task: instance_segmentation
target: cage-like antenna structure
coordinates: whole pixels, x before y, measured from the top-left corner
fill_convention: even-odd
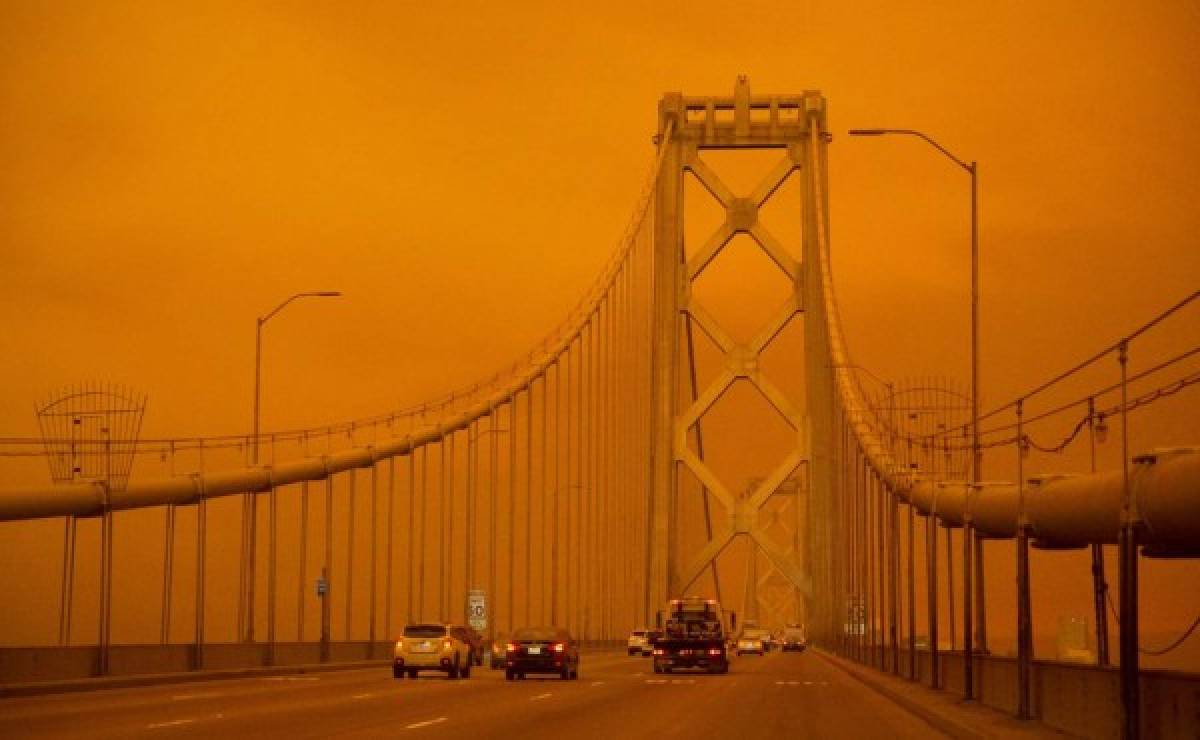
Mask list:
[[[57,484],[84,481],[103,481],[113,490],[124,490],[130,476],[147,400],[146,395],[121,386],[101,383],[84,383],[66,389],[50,399],[37,405],[36,412],[52,480]]]
[[[865,393],[868,406],[874,413],[877,426],[885,432],[881,436],[891,448],[894,456],[906,470],[931,476],[939,480],[967,481],[970,461],[969,427],[971,406],[969,394],[945,377],[928,377],[916,379],[907,379],[895,384],[888,384],[874,392]]]

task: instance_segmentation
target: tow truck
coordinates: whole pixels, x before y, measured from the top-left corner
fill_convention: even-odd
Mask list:
[[[654,673],[670,673],[677,669],[698,669],[713,673],[727,673],[729,668],[726,635],[736,629],[736,614],[730,611],[728,629],[725,622],[725,615],[717,600],[697,597],[671,599],[667,606],[665,624],[663,612],[659,611],[656,616],[657,626],[663,630],[662,636],[655,640],[652,652]]]

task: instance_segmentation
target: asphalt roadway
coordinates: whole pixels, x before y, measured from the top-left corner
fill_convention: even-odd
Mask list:
[[[685,674],[655,675],[648,659],[610,652],[583,654],[579,681],[531,677],[524,681],[505,681],[502,671],[476,666],[469,679],[452,681],[431,672],[416,680],[394,680],[388,667],[307,674],[175,684],[0,700],[0,738],[255,738],[488,738],[854,738],[927,738],[941,736],[936,730],[813,653],[783,653],[735,658],[727,675]]]

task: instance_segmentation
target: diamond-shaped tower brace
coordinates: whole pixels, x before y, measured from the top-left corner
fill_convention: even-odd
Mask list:
[[[825,229],[824,166],[826,141],[824,98],[819,94],[752,96],[745,78],[739,78],[732,97],[691,98],[673,92],[660,101],[659,143],[662,161],[655,192],[655,273],[654,296],[652,488],[652,536],[646,599],[648,618],[668,598],[684,594],[713,564],[735,538],[747,539],[751,558],[761,553],[794,590],[810,595],[809,558],[801,558],[795,548],[781,547],[761,512],[784,483],[798,474],[805,476],[804,489],[816,492],[807,508],[789,506],[809,552],[820,547],[832,472],[828,452],[832,414],[832,388],[817,229]],[[751,384],[789,428],[790,448],[745,496],[739,496],[714,473],[697,441],[702,421],[722,396],[739,380]],[[756,330],[734,336],[694,294],[693,285],[735,239],[752,244],[784,277],[789,290]],[[805,399],[789,398],[760,368],[759,357],[797,315],[804,317],[804,358],[795,358],[805,377]],[[709,150],[776,152],[778,157],[749,192],[735,193],[699,154]],[[787,249],[758,216],[770,199],[791,178],[799,178],[801,208],[790,216],[800,221],[803,238],[799,249]],[[693,176],[724,211],[724,219],[697,244],[684,245],[684,183]],[[687,493],[681,482],[692,478],[699,480],[708,525],[707,542],[696,554],[684,555],[679,547],[680,497]],[[719,350],[719,369],[702,385],[683,392],[695,378],[693,334],[701,334]],[[741,431],[750,438],[758,431],[750,423]]]

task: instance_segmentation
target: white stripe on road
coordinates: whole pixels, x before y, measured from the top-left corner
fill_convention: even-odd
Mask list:
[[[265,677],[260,680],[266,681],[318,681],[319,677],[291,676],[275,676],[273,677]]]
[[[371,693],[365,693],[361,694],[355,695],[351,698],[356,699],[363,699],[370,698],[375,695]]]
[[[552,696],[552,693],[546,693],[539,695],[535,696],[530,699],[532,701],[540,700],[548,698]]]
[[[147,725],[147,729],[154,729],[172,726],[182,725],[192,723],[196,721],[193,717],[188,719],[183,719],[158,723]]]
[[[227,692],[210,692],[206,693],[200,693],[179,695],[171,696],[172,700],[177,701],[208,698],[217,698],[227,696]]]
[[[415,723],[407,725],[405,729],[415,729],[447,721],[447,717],[440,717],[435,719]]]
[[[668,680],[664,679],[646,679],[645,682],[647,684],[666,684]]]
[[[597,686],[604,685],[605,681],[595,681],[590,685],[595,686]]]

